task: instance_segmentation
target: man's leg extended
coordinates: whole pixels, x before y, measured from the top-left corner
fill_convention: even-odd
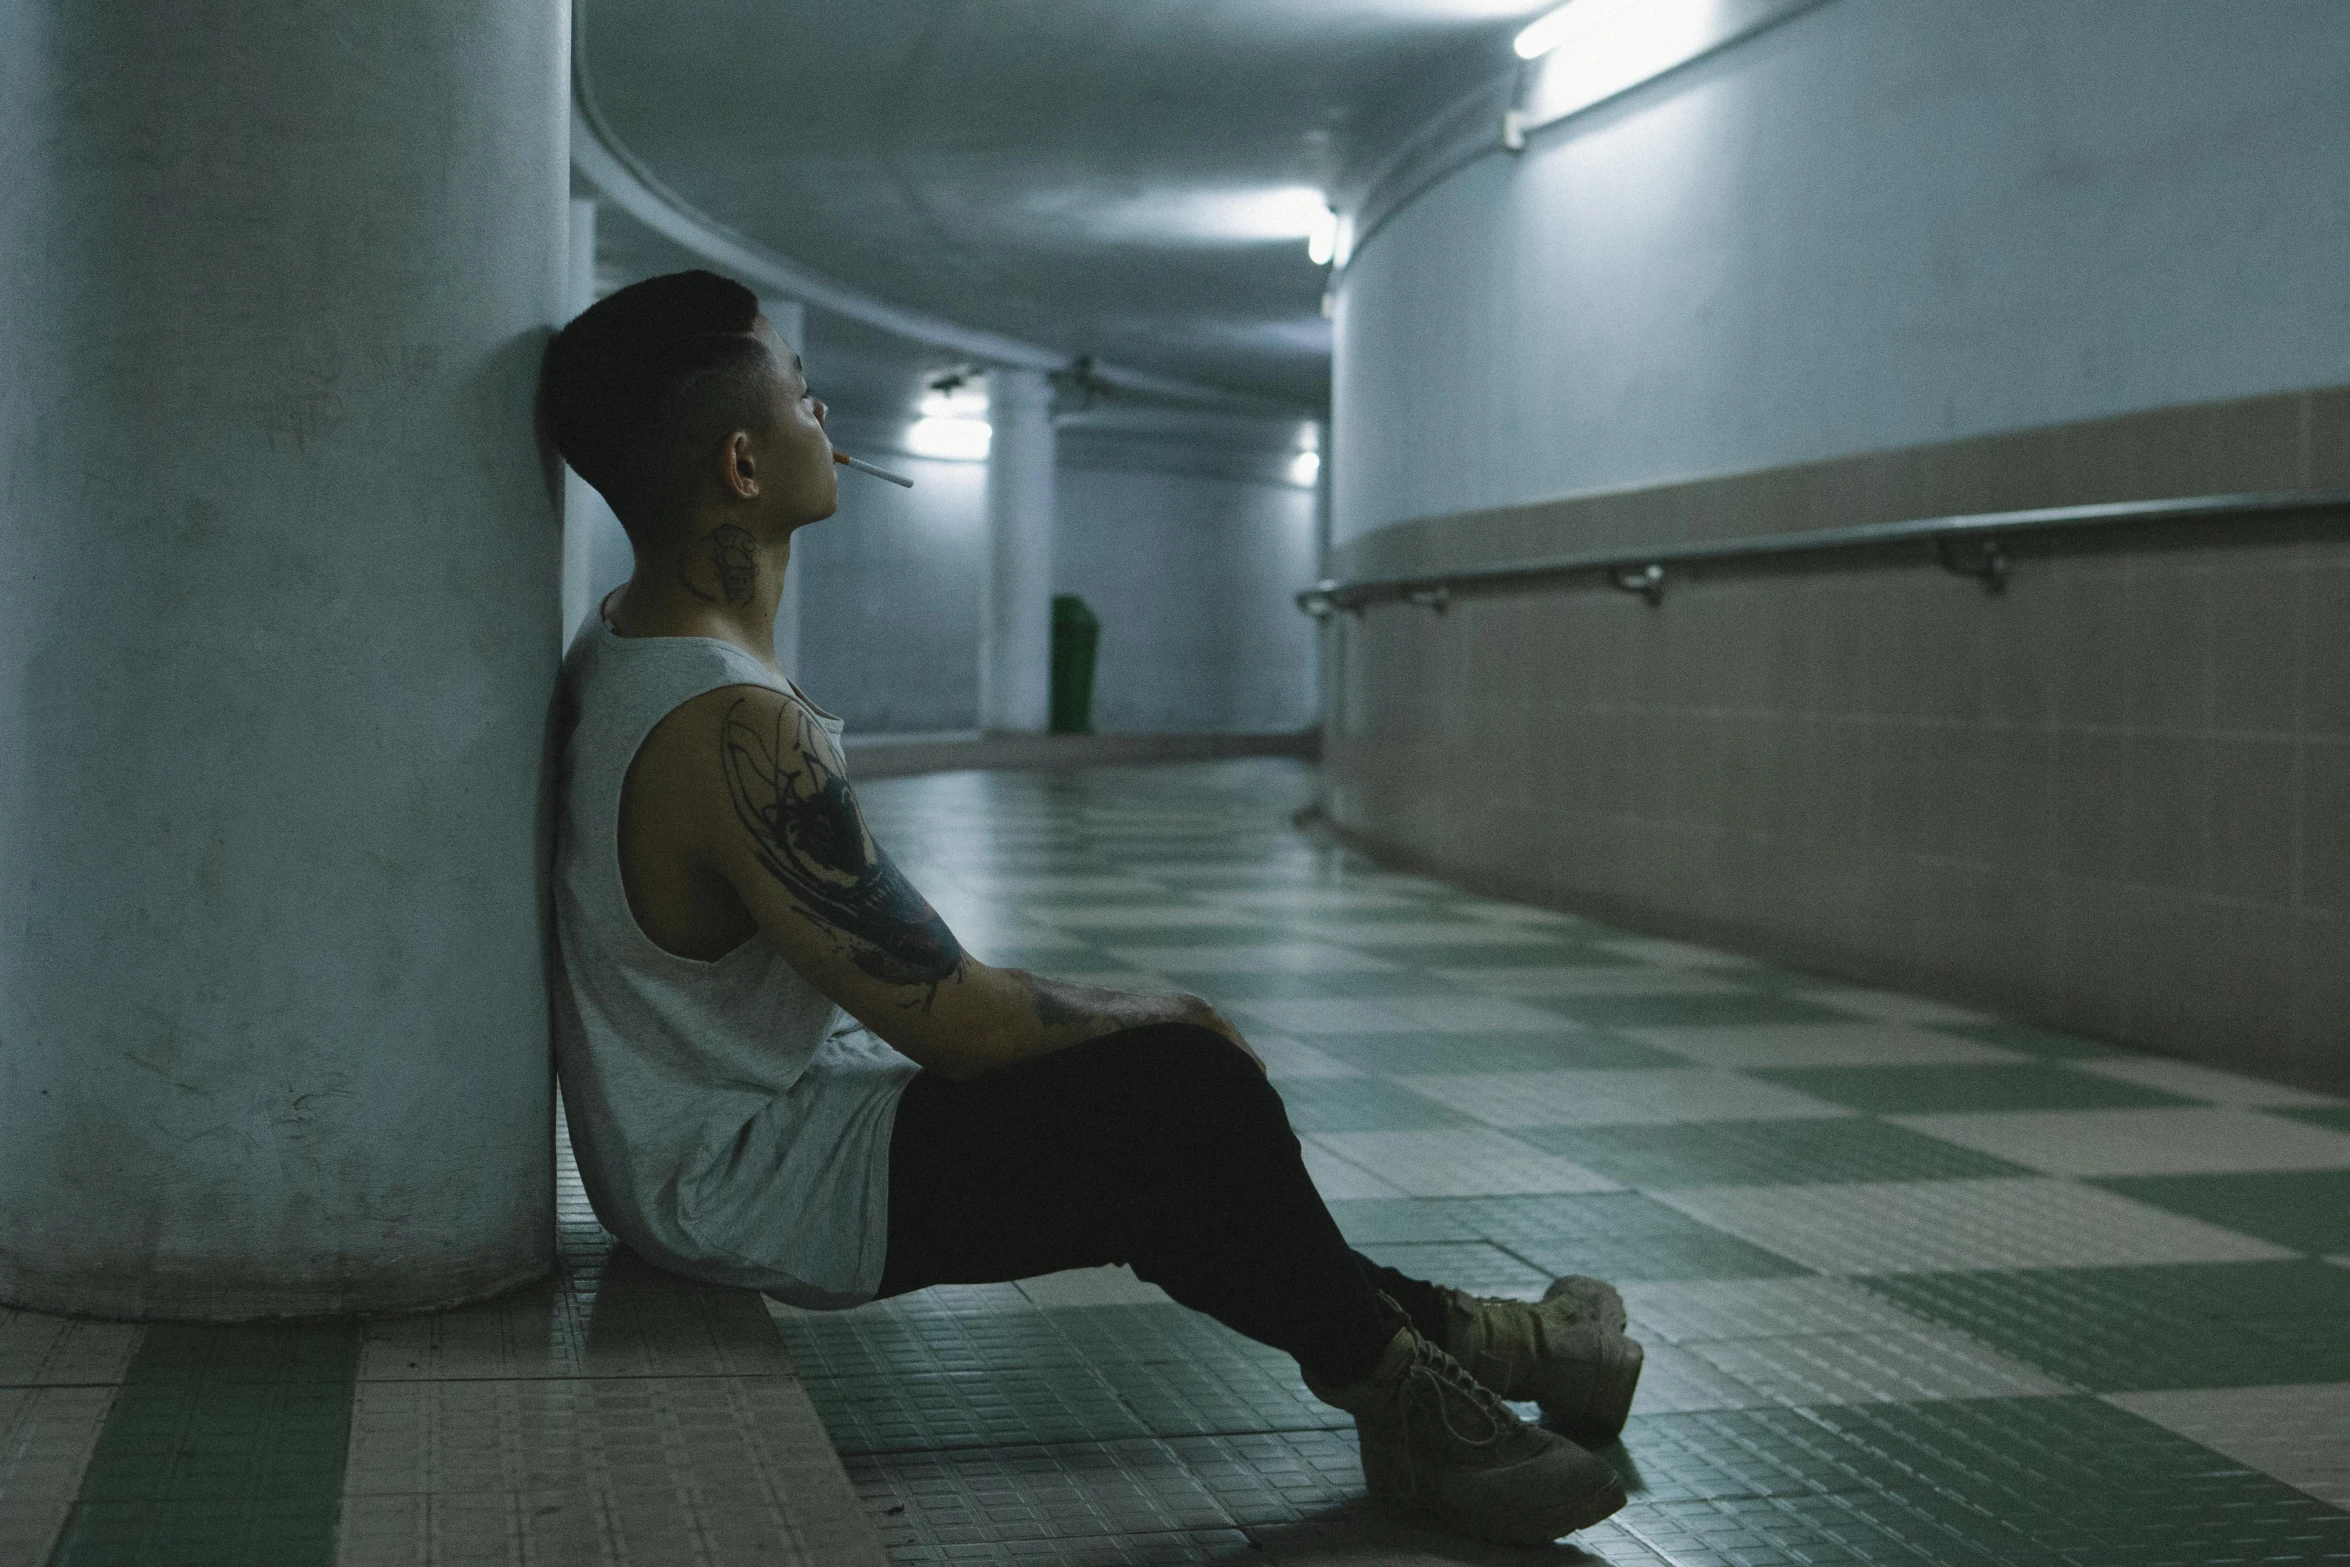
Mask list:
[[[1169,1023],[1129,1030],[960,1083],[923,1073],[909,1085],[898,1109],[890,1156],[889,1253],[880,1292],[884,1297],[938,1283],[992,1282],[1122,1261],[1181,1303],[1290,1354],[1321,1381],[1343,1382],[1363,1373],[1389,1343],[1401,1322],[1379,1298],[1387,1290],[1425,1333],[1443,1331],[1442,1303],[1433,1287],[1371,1264],[1348,1246],[1311,1182],[1278,1094],[1249,1059],[1210,1029]]]

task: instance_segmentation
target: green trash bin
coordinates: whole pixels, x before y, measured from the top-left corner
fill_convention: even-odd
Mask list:
[[[1073,595],[1057,595],[1052,598],[1050,732],[1058,734],[1091,733],[1091,709],[1100,623],[1081,598]]]

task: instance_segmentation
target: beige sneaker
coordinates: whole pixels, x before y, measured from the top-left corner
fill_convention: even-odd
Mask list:
[[[1375,1368],[1359,1382],[1327,1389],[1306,1378],[1316,1396],[1355,1415],[1367,1492],[1374,1504],[1389,1512],[1436,1521],[1491,1542],[1515,1544],[1543,1544],[1598,1522],[1624,1506],[1628,1497],[1613,1467],[1563,1436],[1523,1422],[1447,1353],[1406,1325],[1399,1329]]]
[[[1579,1442],[1597,1446],[1616,1440],[1626,1423],[1644,1360],[1641,1343],[1622,1334],[1625,1318],[1620,1295],[1599,1280],[1570,1277],[1555,1280],[1541,1303],[1474,1297],[1458,1290],[1442,1289],[1446,1304],[1448,1351],[1480,1382],[1504,1399],[1537,1401],[1553,1424]]]

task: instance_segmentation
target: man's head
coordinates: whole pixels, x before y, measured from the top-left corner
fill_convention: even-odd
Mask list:
[[[763,535],[829,516],[837,505],[837,485],[822,403],[808,393],[798,355],[776,338],[750,290],[705,270],[652,278],[618,291],[580,314],[555,337],[546,354],[543,394],[555,443],[569,465],[603,494],[640,550],[683,530],[714,507]]]

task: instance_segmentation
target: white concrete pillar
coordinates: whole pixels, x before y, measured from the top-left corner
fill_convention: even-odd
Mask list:
[[[1042,371],[998,369],[990,372],[989,418],[993,429],[987,483],[988,571],[981,618],[980,721],[986,731],[1037,733],[1049,728],[1051,599],[1057,442],[1051,420],[1051,383]]]
[[[541,892],[546,751],[558,630],[557,472],[534,446],[533,397],[543,345],[564,301],[567,22],[560,0],[291,1],[260,7],[0,4],[0,648],[0,1301],[52,1311],[197,1319],[422,1307],[495,1292],[544,1274],[552,1259],[551,1102]]]
[[[805,573],[795,564],[786,569],[774,625],[774,645],[777,662],[786,675],[796,680],[800,671],[800,620],[801,586]],[[802,303],[765,297],[761,302],[761,311],[782,341],[801,354],[804,365],[808,363],[805,341],[805,312]],[[808,374],[815,375],[811,365]]]

